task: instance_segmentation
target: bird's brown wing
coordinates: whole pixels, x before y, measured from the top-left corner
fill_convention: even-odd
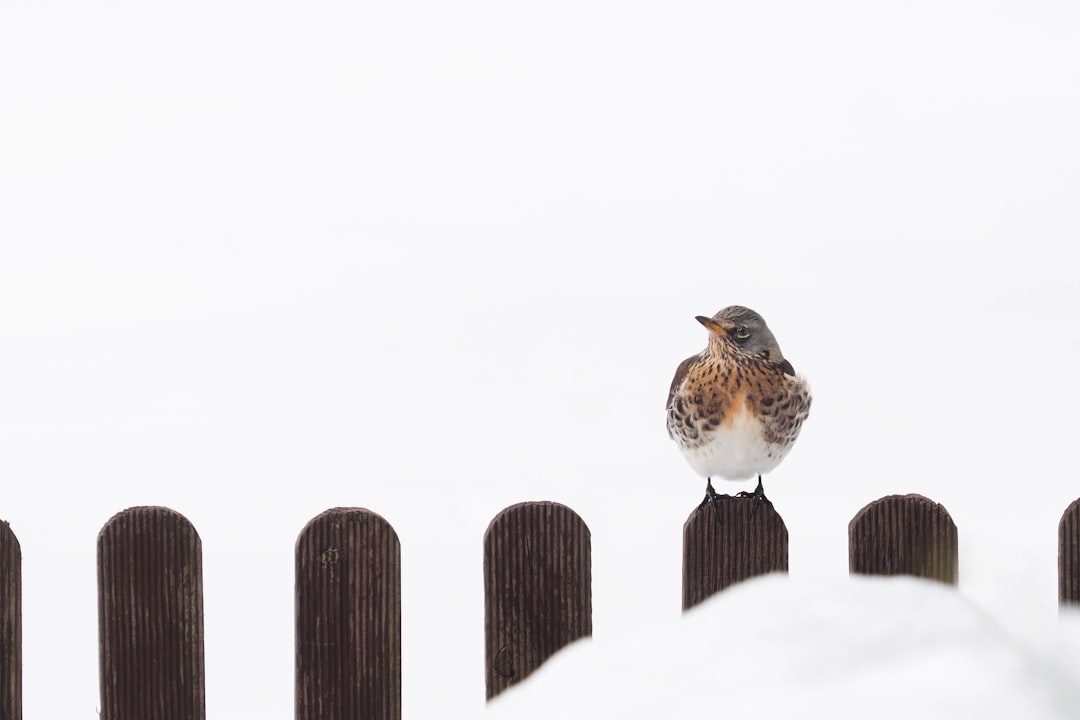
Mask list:
[[[751,411],[758,417],[766,442],[788,445],[797,437],[802,424],[808,415],[812,399],[805,383],[794,375],[790,363],[784,361],[781,365],[763,369],[755,380],[757,392],[750,395]]]
[[[692,365],[700,359],[701,355],[697,354],[686,359],[678,366],[670,387],[666,405],[666,409],[670,411],[675,393],[687,375]],[[669,425],[668,432],[670,437],[674,437]]]
[[[673,397],[678,387],[683,381],[688,373],[690,367],[700,359],[701,355],[699,354],[685,359],[678,367],[671,383],[667,400],[666,408],[670,409]]]

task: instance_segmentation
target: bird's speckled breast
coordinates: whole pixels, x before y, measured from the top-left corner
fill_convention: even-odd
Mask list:
[[[699,356],[690,360],[686,374],[672,392],[668,408],[668,430],[695,471],[706,477],[718,477],[734,480],[750,478],[771,471],[781,462],[794,442],[809,411],[810,397],[808,389],[801,379],[787,374],[778,366],[743,363],[730,356],[722,363],[704,361]]]

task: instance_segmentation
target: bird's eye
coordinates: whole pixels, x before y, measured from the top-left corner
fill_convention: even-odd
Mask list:
[[[735,330],[735,338],[739,341],[743,341],[749,338],[750,334],[749,329],[745,326],[739,325]]]

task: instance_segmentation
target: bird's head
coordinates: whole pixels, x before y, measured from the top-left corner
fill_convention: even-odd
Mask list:
[[[740,306],[730,306],[721,310],[711,317],[697,316],[696,319],[710,332],[710,349],[717,343],[731,347],[742,353],[752,356],[761,356],[773,363],[779,364],[784,362],[784,357],[774,336],[761,316],[751,309]]]

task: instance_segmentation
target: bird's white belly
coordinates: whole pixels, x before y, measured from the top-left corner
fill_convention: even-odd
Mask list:
[[[729,480],[744,480],[771,471],[781,462],[788,448],[765,441],[759,422],[748,413],[742,412],[731,421],[709,432],[699,445],[682,448],[684,455],[691,466],[697,473],[705,477],[717,477]]]

